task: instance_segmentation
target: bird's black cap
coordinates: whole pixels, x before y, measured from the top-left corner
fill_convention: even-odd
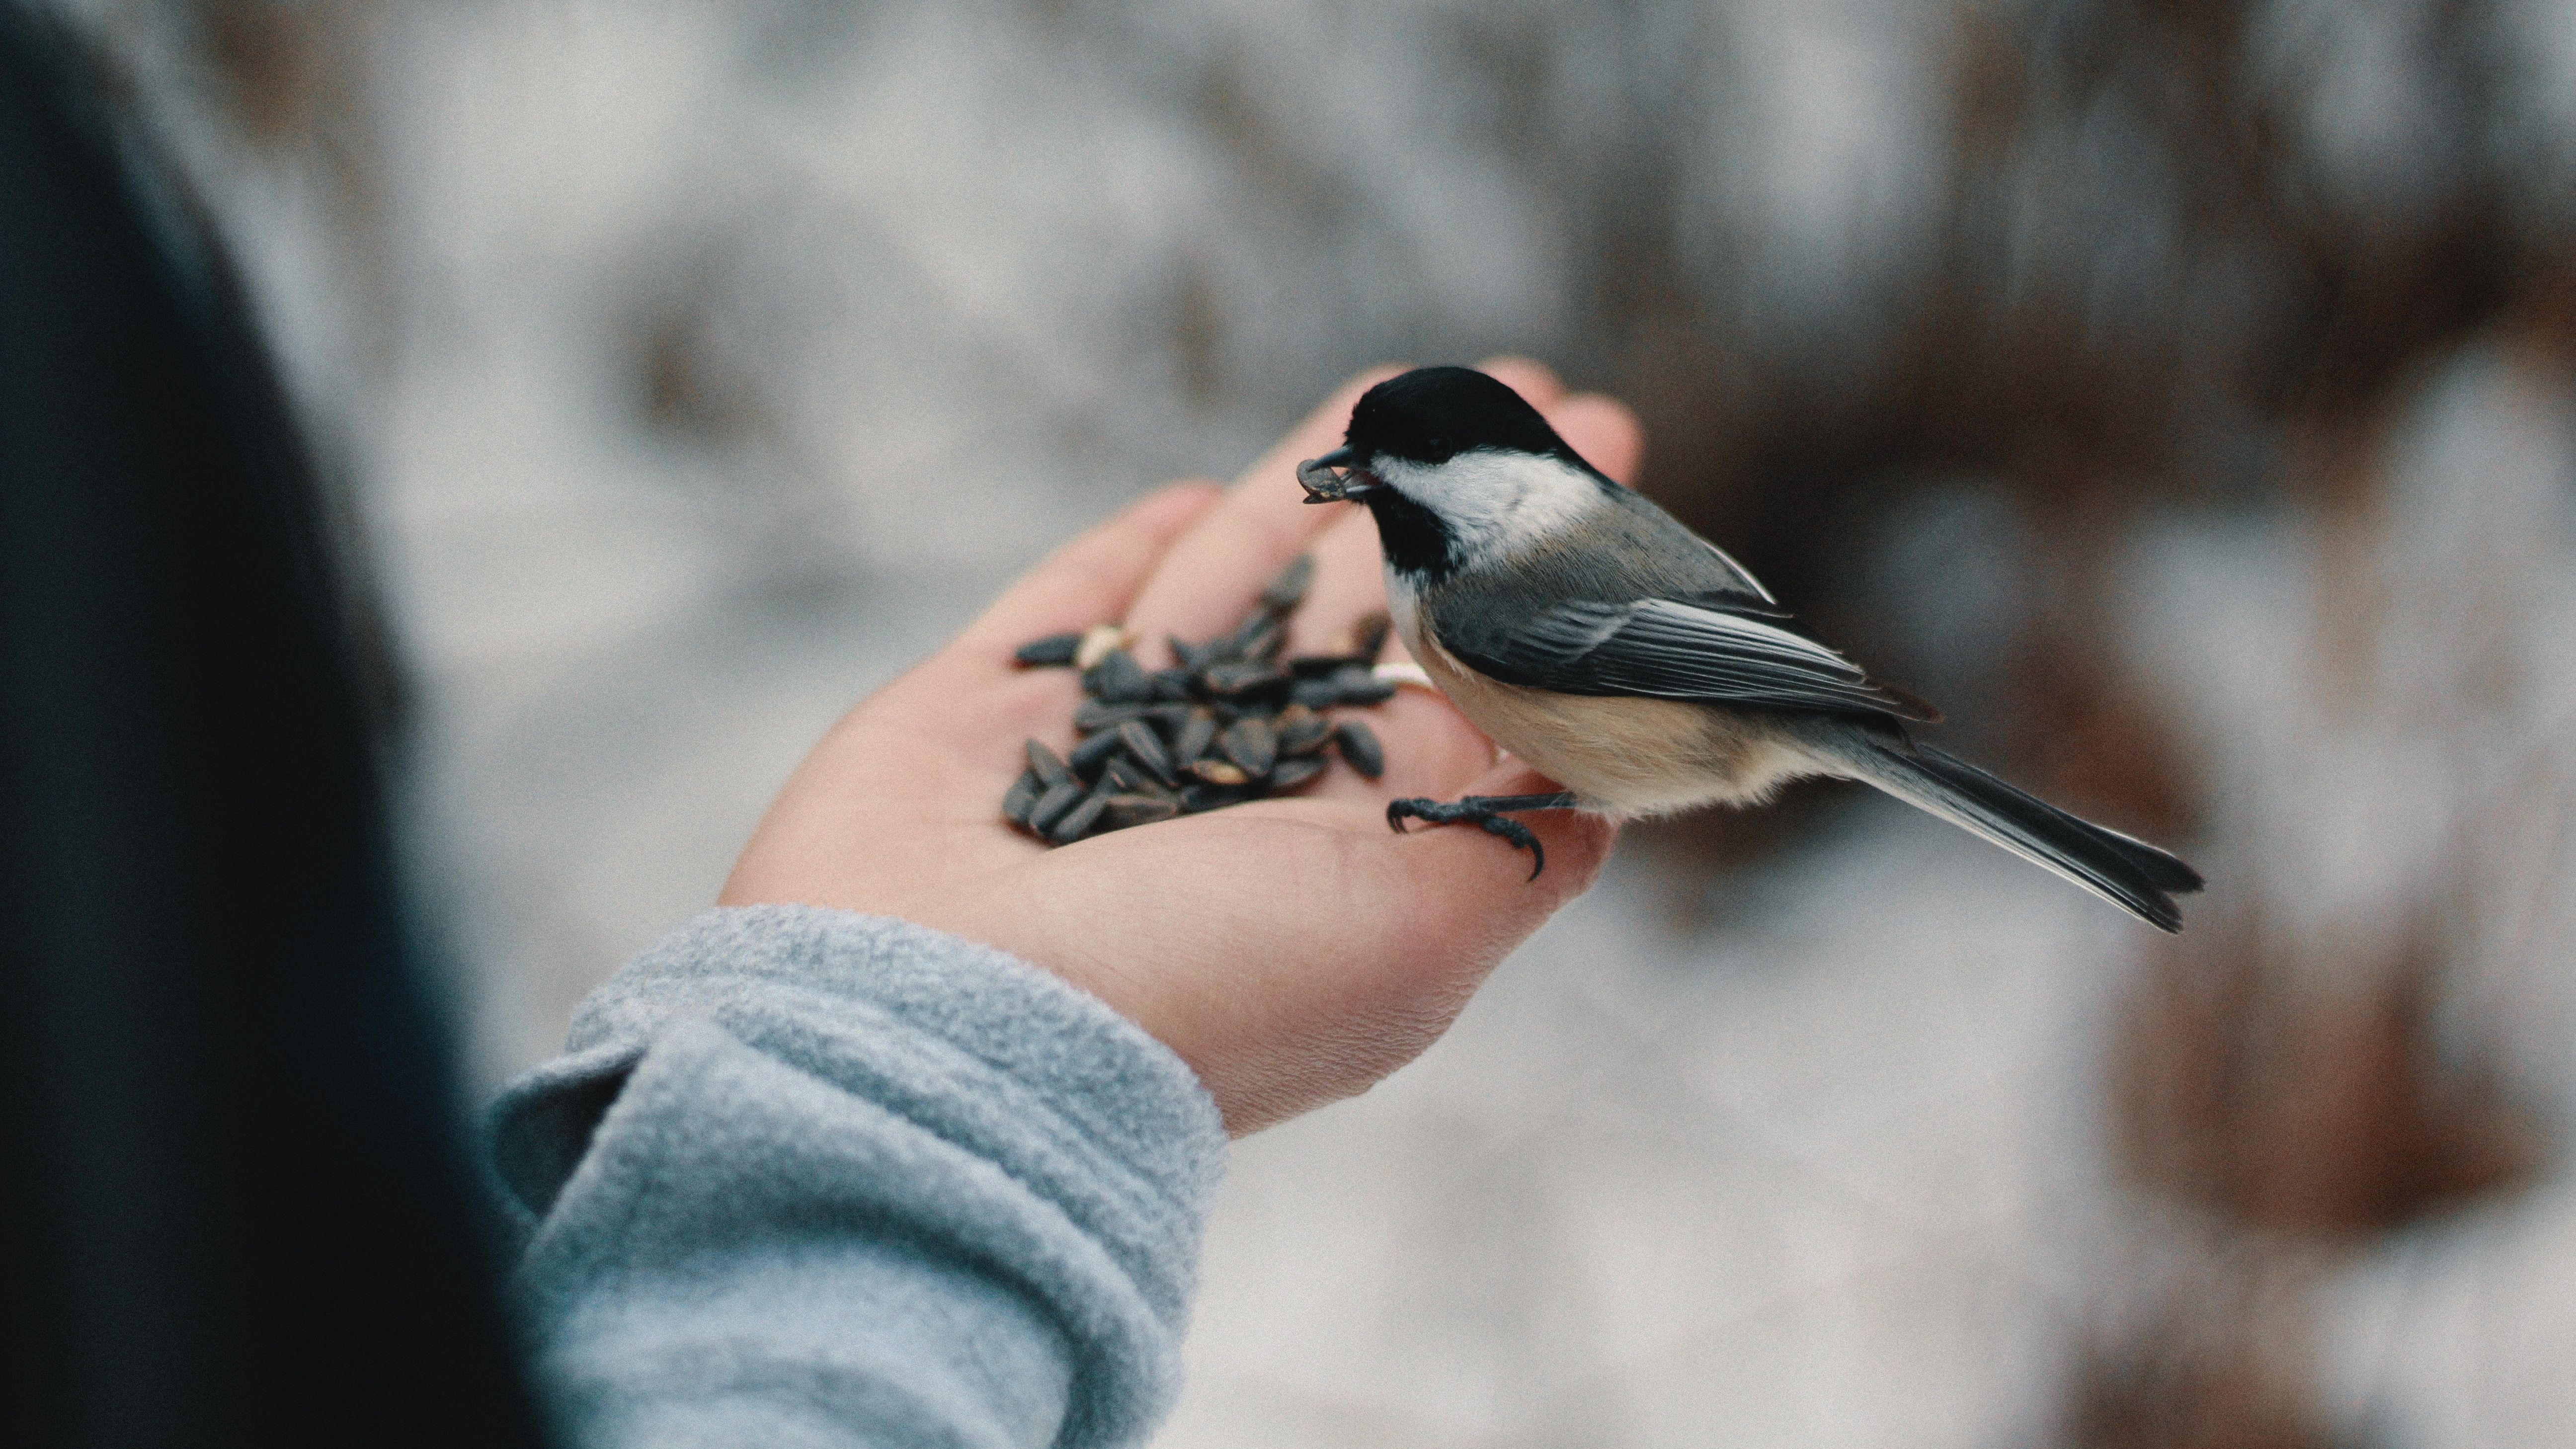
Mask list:
[[[1379,384],[1363,395],[1354,407],[1345,440],[1359,460],[1382,457],[1429,465],[1445,462],[1460,453],[1481,449],[1507,449],[1542,455],[1571,456],[1570,451],[1537,410],[1507,385],[1475,369],[1457,366],[1437,366],[1415,369]]]

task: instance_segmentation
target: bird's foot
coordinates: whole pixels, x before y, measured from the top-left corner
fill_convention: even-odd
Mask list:
[[[1538,838],[1527,826],[1505,817],[1504,812],[1575,808],[1577,801],[1572,791],[1547,794],[1490,797],[1468,796],[1451,803],[1422,798],[1397,799],[1389,803],[1386,814],[1390,827],[1398,833],[1405,833],[1404,819],[1413,818],[1432,824],[1472,823],[1534,856],[1529,880],[1536,880],[1545,867],[1545,852]]]

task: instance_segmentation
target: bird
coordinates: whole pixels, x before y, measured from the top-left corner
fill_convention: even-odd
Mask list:
[[[1499,746],[1566,789],[1551,794],[1394,799],[1386,809],[1389,825],[1471,823],[1532,854],[1532,881],[1545,869],[1544,846],[1512,813],[1571,808],[1625,821],[1716,804],[1758,805],[1789,780],[1820,776],[1860,780],[2050,870],[2168,933],[2182,928],[2174,895],[2200,890],[2202,876],[2170,852],[2068,813],[1913,736],[1941,713],[1906,691],[1876,680],[1799,624],[1746,568],[1646,498],[1593,468],[1510,386],[1473,368],[1419,367],[1373,386],[1356,401],[1341,446],[1295,469],[1309,503],[1355,502],[1371,511],[1380,539],[1389,616],[1413,659],[1462,714]]]

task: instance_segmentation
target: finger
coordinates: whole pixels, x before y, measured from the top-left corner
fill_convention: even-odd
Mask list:
[[[1475,369],[1503,382],[1533,406],[1545,411],[1558,401],[1564,392],[1563,384],[1552,369],[1533,359],[1516,355],[1501,355],[1478,363]]]
[[[1616,481],[1632,486],[1643,458],[1645,443],[1643,426],[1627,405],[1602,394],[1580,394],[1568,397],[1547,413],[1550,423],[1576,453]]]
[[[1391,366],[1370,369],[1349,380],[1244,474],[1240,483],[1178,540],[1137,596],[1127,618],[1142,640],[1140,651],[1160,662],[1167,634],[1195,641],[1232,627],[1265,581],[1347,510],[1334,506],[1308,506],[1293,474],[1297,463],[1337,447],[1347,426],[1351,408],[1363,391],[1401,370]]]
[[[1316,562],[1305,605],[1290,619],[1289,649],[1296,654],[1332,652],[1346,646],[1352,626],[1364,614],[1387,607],[1378,535],[1374,521],[1364,507],[1334,505],[1331,510],[1338,514],[1307,549]]]
[[[1059,549],[1014,585],[960,636],[957,647],[979,653],[1011,649],[1031,639],[1122,618],[1142,584],[1176,540],[1224,497],[1215,484],[1198,480],[1158,489]]]

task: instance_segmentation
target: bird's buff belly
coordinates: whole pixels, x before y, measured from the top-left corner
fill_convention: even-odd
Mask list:
[[[1500,683],[1467,667],[1401,617],[1399,627],[1416,660],[1462,714],[1512,755],[1578,794],[1583,807],[1618,819],[1662,815],[1713,803],[1756,804],[1787,780],[1828,771],[1767,717],[1714,706],[1666,699],[1569,695]]]

